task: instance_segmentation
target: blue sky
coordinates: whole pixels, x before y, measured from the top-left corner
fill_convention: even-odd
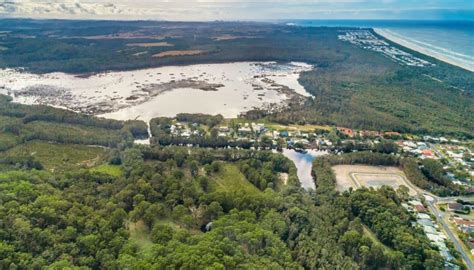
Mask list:
[[[437,20],[474,20],[474,0],[377,0],[324,0],[302,1],[293,0],[281,1],[258,1],[196,0],[192,1],[174,0],[46,0],[0,0],[0,16],[13,17],[99,19],[129,19],[184,20],[267,20],[290,19],[414,19]]]

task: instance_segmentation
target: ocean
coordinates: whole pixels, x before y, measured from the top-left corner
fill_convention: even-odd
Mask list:
[[[392,41],[401,45],[446,62],[456,65],[474,72],[474,21],[435,21],[381,20],[295,20],[291,21],[289,20],[284,23],[302,26],[323,26],[334,27],[338,26],[347,27],[366,27],[374,28],[377,33]]]

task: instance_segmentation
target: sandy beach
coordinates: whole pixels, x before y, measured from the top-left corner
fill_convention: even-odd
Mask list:
[[[394,33],[389,30],[385,29],[378,28],[374,28],[374,31],[381,36],[389,40],[407,48],[435,58],[442,61],[462,68],[470,71],[474,73],[474,62],[469,63],[458,61],[453,57],[449,57],[438,52],[428,49],[427,48],[409,41],[399,37]]]

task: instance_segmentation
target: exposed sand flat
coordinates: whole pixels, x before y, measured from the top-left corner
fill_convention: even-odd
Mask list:
[[[127,46],[134,47],[170,47],[175,45],[167,42],[155,42],[153,43],[131,43],[127,44]]]
[[[290,100],[294,102],[303,101],[310,95],[298,82],[299,74],[314,67],[304,63],[295,63],[279,64],[272,62],[235,62],[222,64],[209,64],[182,66],[171,66],[131,71],[109,72],[90,74],[86,76],[61,73],[33,74],[12,69],[0,69],[0,94],[12,95],[14,102],[29,104],[44,104],[80,112],[122,120],[138,118],[147,121],[156,116],[173,116],[181,112],[194,113],[221,114],[226,117],[235,117],[254,108],[265,108],[269,110],[277,110],[285,107]]]
[[[206,51],[200,50],[170,50],[172,51],[167,51],[163,52],[153,55],[153,57],[160,58],[165,57],[182,56],[197,55],[202,54]]]
[[[336,189],[342,192],[348,190],[351,188],[356,189],[363,186],[368,187],[379,188],[383,186],[383,185],[390,186],[395,189],[399,188],[399,186],[403,185],[409,188],[410,195],[416,195],[416,191],[412,189],[406,177],[402,171],[395,167],[378,166],[358,165],[338,165],[332,167],[336,176]]]
[[[424,45],[414,43],[397,36],[397,35],[389,30],[375,28],[374,31],[378,34],[393,42],[405,47],[421,53],[438,59],[444,62],[460,67],[470,71],[474,72],[474,62],[468,63],[464,61],[457,61],[454,56],[448,57],[440,53],[433,50],[428,49],[428,46],[422,46]]]

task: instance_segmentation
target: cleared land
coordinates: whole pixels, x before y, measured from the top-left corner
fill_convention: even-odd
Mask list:
[[[385,185],[393,187],[395,189],[402,185],[408,187],[410,195],[416,195],[416,191],[411,188],[406,177],[401,170],[395,167],[376,166],[356,165],[338,165],[333,167],[336,177],[336,189],[341,192],[347,190],[351,187],[355,189],[359,188],[363,186],[368,187],[379,188]]]
[[[153,43],[131,43],[127,44],[127,46],[132,47],[167,47],[174,46],[173,44],[166,42],[155,42]]]
[[[223,163],[220,172],[216,175],[212,179],[211,185],[215,191],[222,192],[237,192],[242,191],[248,194],[257,194],[261,192],[246,179],[244,175],[239,171],[238,167],[232,164]]]
[[[160,58],[164,57],[183,56],[187,56],[203,54],[205,52],[202,50],[172,50],[170,51],[166,51],[153,55],[153,57]]]
[[[90,167],[98,163],[102,160],[105,150],[100,147],[93,147],[80,145],[66,144],[58,144],[39,141],[31,141],[15,147],[1,154],[6,157],[26,157],[30,156],[34,157],[38,160],[40,160],[45,169],[51,171],[66,171],[74,168]]]

